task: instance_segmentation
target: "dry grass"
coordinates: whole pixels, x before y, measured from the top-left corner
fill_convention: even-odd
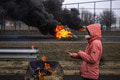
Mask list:
[[[80,44],[76,43],[36,43],[36,48],[37,46],[40,50],[40,54],[39,52],[40,55],[38,57],[39,60],[42,54],[43,56],[43,54],[47,56],[48,60],[74,60],[70,58],[66,53],[67,51],[74,52],[78,51],[79,50],[84,50],[87,44],[83,43]],[[103,60],[108,61],[120,61],[120,53],[119,55],[120,51],[120,43],[103,43]],[[0,47],[21,47],[19,46],[26,47],[31,47],[32,43],[0,43]]]

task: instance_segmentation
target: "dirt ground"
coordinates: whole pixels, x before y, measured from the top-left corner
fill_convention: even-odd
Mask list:
[[[30,62],[26,61],[0,61],[0,74],[25,74],[27,69],[28,63]],[[120,62],[115,63],[113,62],[105,62],[104,65],[100,65],[100,74],[105,75],[120,75]],[[77,62],[69,61],[59,61],[59,62],[62,67],[64,71],[64,74],[67,75],[79,75],[79,72],[80,64],[75,63]]]

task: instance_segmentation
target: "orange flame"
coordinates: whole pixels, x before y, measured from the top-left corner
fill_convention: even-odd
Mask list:
[[[71,37],[71,33],[72,35],[71,31],[66,30],[65,31],[64,26],[60,25],[61,26],[57,25],[55,31],[56,32],[55,37],[58,38],[58,39]]]
[[[39,80],[44,80],[44,78],[41,72],[40,73],[40,69],[38,73]]]
[[[85,31],[85,29],[84,28],[80,28],[79,31]]]
[[[48,71],[51,69],[51,68],[50,64],[45,63],[44,65],[45,65],[44,69]]]
[[[44,65],[44,69],[48,71],[52,68],[51,67],[50,64],[46,63],[46,56],[44,54],[42,57],[42,61],[45,62]]]
[[[43,54],[42,58],[41,58],[44,63],[46,60],[46,56],[44,55]]]

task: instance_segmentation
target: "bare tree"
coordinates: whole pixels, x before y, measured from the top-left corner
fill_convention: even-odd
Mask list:
[[[87,10],[82,9],[81,16],[82,24],[85,25],[93,24],[94,22],[94,15],[90,12]]]
[[[0,20],[1,30],[5,30],[5,16],[6,14],[4,9],[0,6]]]
[[[101,24],[106,26],[106,30],[109,31],[111,31],[111,25],[116,23],[116,18],[114,12],[107,10],[103,11],[100,15],[100,22]]]

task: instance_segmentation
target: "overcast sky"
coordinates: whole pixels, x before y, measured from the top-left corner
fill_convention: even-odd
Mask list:
[[[96,8],[110,8],[110,2],[109,1],[108,2],[99,2],[99,3],[96,3]],[[79,2],[89,2],[89,1],[101,1],[101,0],[66,0],[64,2],[65,5],[66,3],[79,3]],[[79,5],[80,8],[94,8],[94,4],[93,3],[81,4]],[[112,6],[113,8],[120,8],[120,0],[114,1],[112,2]],[[117,16],[117,17],[120,17],[120,9],[119,10],[113,10]],[[78,5],[69,5],[69,6],[67,6],[67,8],[77,8],[78,7]],[[103,10],[100,9],[98,10],[98,9],[96,10],[97,14],[101,13]],[[89,11],[94,12],[94,9],[86,9],[89,10]],[[65,6],[62,6],[65,7]],[[103,0],[102,1],[103,1]]]

